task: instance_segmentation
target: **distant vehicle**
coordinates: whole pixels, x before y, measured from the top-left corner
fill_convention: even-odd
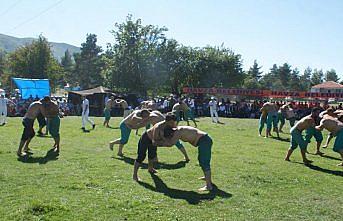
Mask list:
[[[328,101],[329,104],[332,104],[337,103],[336,99],[334,98],[329,98]]]

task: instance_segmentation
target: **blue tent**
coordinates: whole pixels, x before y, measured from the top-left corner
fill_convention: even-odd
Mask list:
[[[20,92],[22,99],[28,99],[31,95],[34,99],[35,97],[42,98],[45,96],[50,96],[50,84],[48,79],[34,79],[16,78],[12,78],[12,79],[20,91]]]

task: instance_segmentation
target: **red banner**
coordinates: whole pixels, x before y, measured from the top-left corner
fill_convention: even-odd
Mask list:
[[[317,93],[298,91],[286,91],[264,90],[241,89],[235,89],[213,88],[190,88],[186,87],[184,88],[183,89],[183,93],[190,94],[216,94],[227,95],[248,96],[263,97],[284,98],[288,97],[297,98],[326,98],[324,99],[331,98],[339,98],[343,99],[343,93]]]

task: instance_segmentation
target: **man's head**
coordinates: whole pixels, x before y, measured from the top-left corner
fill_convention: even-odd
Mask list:
[[[320,108],[316,107],[312,109],[311,114],[313,117],[318,117],[320,113],[321,109],[320,111]]]
[[[142,109],[141,112],[141,117],[143,118],[145,118],[149,117],[150,114],[149,110],[145,109]]]
[[[114,100],[114,96],[111,96],[110,99],[113,100]]]
[[[173,137],[174,134],[176,130],[177,129],[172,127],[168,125],[164,128],[164,136],[165,138],[169,138]]]
[[[49,96],[45,96],[42,100],[41,98],[41,102],[44,104],[46,104],[50,102],[51,100],[51,99]]]
[[[334,111],[331,107],[326,110],[326,111],[329,116],[335,116],[335,115]]]
[[[81,99],[84,100],[86,99],[86,96],[82,96]]]
[[[168,126],[169,125],[171,127],[176,127],[177,125],[177,118],[175,114],[171,112],[170,112],[166,114],[166,116],[165,120]]]

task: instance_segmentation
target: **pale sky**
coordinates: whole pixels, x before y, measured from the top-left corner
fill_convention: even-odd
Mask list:
[[[255,58],[266,72],[274,63],[281,65],[286,62],[302,71],[307,67],[322,69],[325,71],[334,68],[342,79],[343,75],[343,1],[337,0],[215,0],[113,0],[0,0],[0,33],[20,37],[36,37],[42,33],[49,41],[69,43],[78,46],[85,41],[87,32],[97,34],[99,45],[106,47],[106,43],[113,43],[114,39],[109,31],[113,29],[116,22],[124,22],[127,15],[132,14],[135,18],[141,18],[144,24],[150,24],[168,27],[167,37],[175,39],[183,45],[200,47],[208,45],[217,46],[223,44],[242,56],[245,69],[253,64]]]

